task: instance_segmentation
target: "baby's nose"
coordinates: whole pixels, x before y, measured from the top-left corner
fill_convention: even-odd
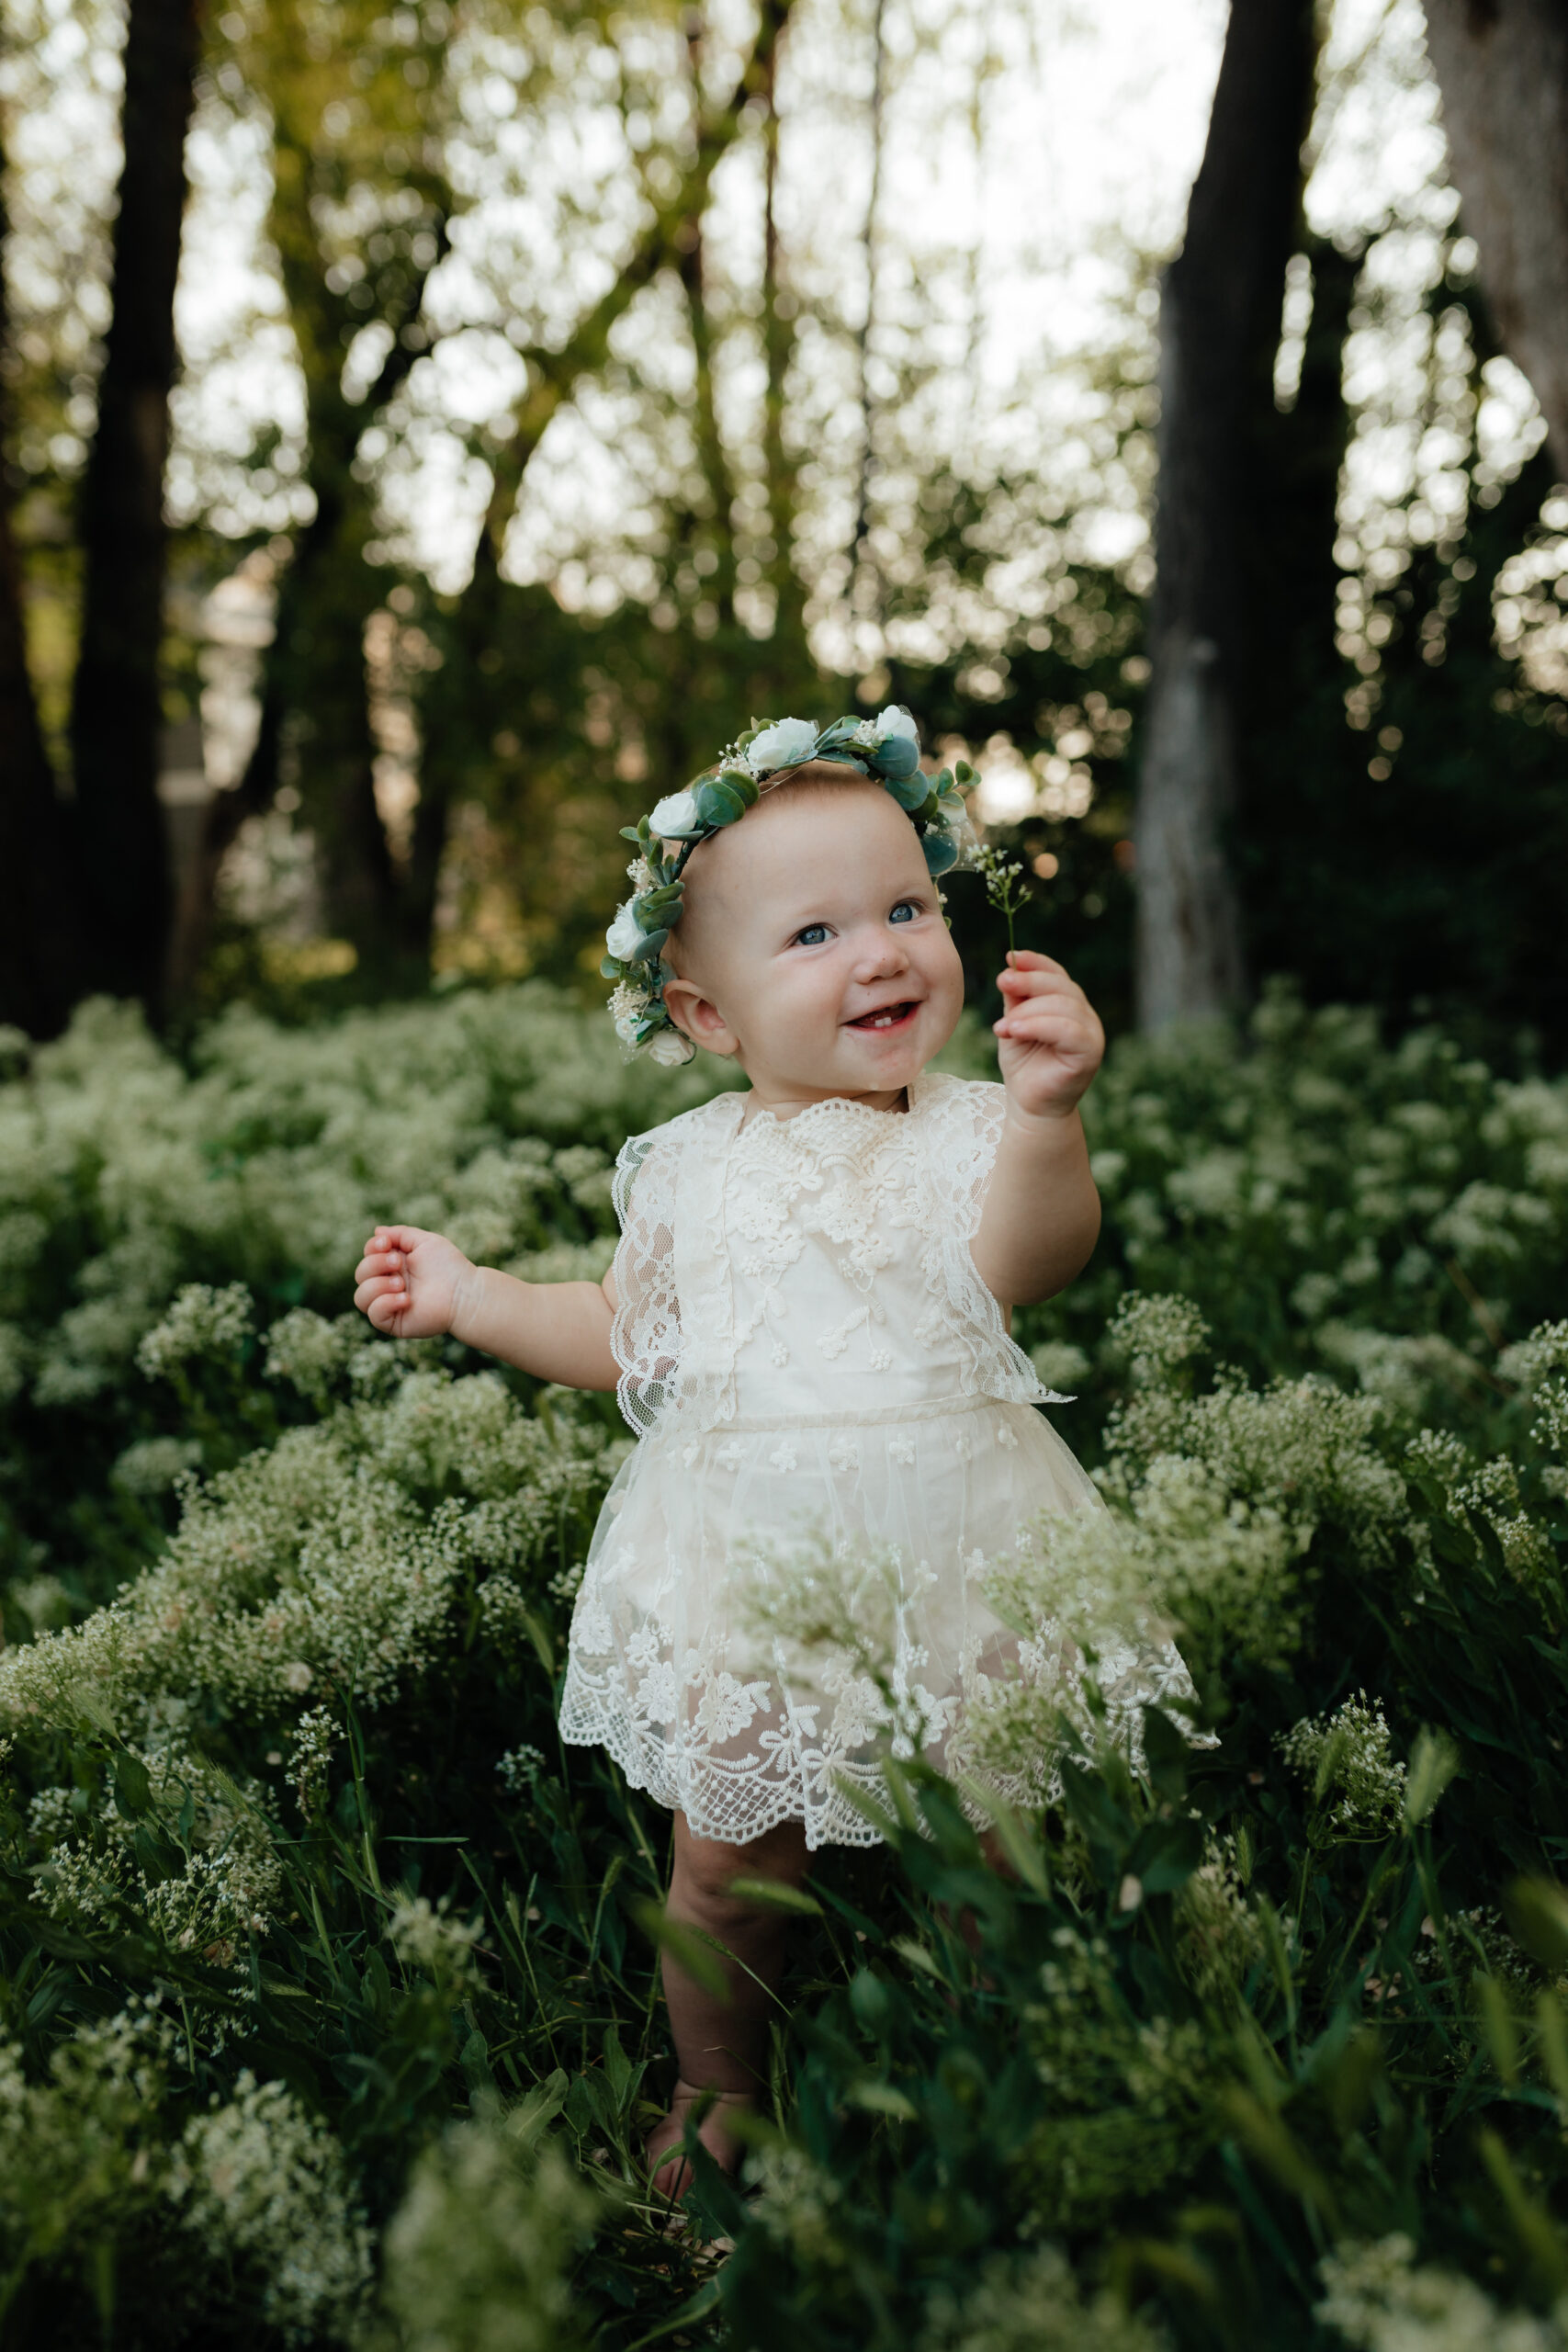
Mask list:
[[[897,973],[908,967],[908,957],[903,944],[892,933],[880,928],[864,938],[856,959],[855,972],[857,979],[868,979]]]

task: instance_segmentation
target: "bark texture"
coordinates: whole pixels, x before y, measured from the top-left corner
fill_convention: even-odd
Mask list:
[[[92,985],[159,1006],[172,884],[157,785],[165,536],[163,505],[171,388],[176,365],[174,305],[186,187],[185,150],[198,46],[197,0],[130,0],[125,49],[124,156],[113,243],[113,308],[98,394],[98,420],[83,489],[81,531],[85,565],[81,643],[73,695],[71,731],[82,882],[89,914],[89,975]]]
[[[34,1036],[51,1036],[62,1026],[78,989],[81,938],[65,823],[39,722],[27,662],[21,573],[7,504],[0,490],[0,874],[6,877],[7,907],[0,930],[0,1022],[16,1024]]]
[[[1568,480],[1568,0],[1426,0],[1428,48],[1439,85],[1455,183],[1460,192],[1465,225],[1478,244],[1482,284],[1500,343],[1532,384],[1545,418],[1557,476]]]
[[[1138,886],[1136,996],[1141,1026],[1208,1017],[1234,1006],[1245,986],[1241,915],[1226,839],[1238,797],[1239,706],[1246,660],[1245,542],[1263,475],[1286,263],[1298,236],[1303,143],[1314,92],[1315,45],[1312,0],[1234,0],[1203,160],[1191,194],[1183,246],[1167,272],[1162,290],[1156,589],[1151,621],[1151,674],[1136,827]]]
[[[0,1023],[14,1023],[36,1037],[53,1035],[62,1026],[79,988],[80,930],[62,809],[39,719],[28,665],[23,571],[12,527],[9,491],[0,457],[0,870],[8,889],[6,918],[0,924]],[[0,255],[5,252],[8,230],[4,200],[6,158],[0,148]],[[6,286],[0,269],[0,354],[8,348]],[[4,447],[7,420],[0,405],[0,453]]]

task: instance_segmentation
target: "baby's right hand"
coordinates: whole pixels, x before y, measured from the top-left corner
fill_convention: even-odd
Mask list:
[[[376,1329],[397,1339],[412,1339],[444,1334],[452,1329],[463,1285],[477,1272],[466,1256],[444,1237],[416,1227],[378,1227],[367,1243],[365,1254],[355,1271],[355,1306],[366,1313]]]

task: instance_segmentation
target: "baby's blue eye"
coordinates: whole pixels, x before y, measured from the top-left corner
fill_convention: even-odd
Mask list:
[[[889,921],[895,923],[910,922],[914,920],[918,910],[912,902],[903,901],[895,906],[890,912]]]
[[[809,946],[820,944],[829,936],[826,924],[817,923],[806,927],[797,934],[796,944]]]

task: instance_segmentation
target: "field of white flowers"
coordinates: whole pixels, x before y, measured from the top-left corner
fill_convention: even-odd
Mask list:
[[[914,1769],[890,1770],[885,1848],[829,1856],[802,1914],[768,2120],[739,2191],[708,2170],[681,2234],[644,2198],[637,2148],[672,2071],[654,1980],[669,1821],[553,1728],[576,1565],[626,1440],[610,1407],[501,1373],[444,1343],[384,1344],[345,1306],[368,1225],[395,1213],[528,1275],[599,1273],[614,1244],[607,1174],[619,1137],[696,1100],[712,1078],[623,1068],[602,1023],[533,985],[285,1031],[235,1012],[179,1062],[102,1005],[47,1049],[0,1035],[0,1561],[7,1647],[0,1657],[0,2334],[19,2346],[367,2346],[378,2352],[625,2352],[657,2344],[859,2352],[1367,2346],[1369,2352],[1545,2352],[1568,2346],[1568,1083],[1498,1076],[1435,1033],[1384,1048],[1370,1018],[1269,1000],[1245,1036],[1123,1043],[1090,1101],[1107,1231],[1089,1275],[1020,1334],[1075,1404],[1056,1416],[1114,1507],[998,1573],[1009,1615],[1083,1640],[1132,1611],[1179,1629],[1212,1744],[1150,1712],[1134,1779],[1085,1710],[1022,1687],[984,1728],[998,1771],[1060,1758],[1060,1801],[998,1823],[1015,1875],[987,1871],[954,1791]]]

